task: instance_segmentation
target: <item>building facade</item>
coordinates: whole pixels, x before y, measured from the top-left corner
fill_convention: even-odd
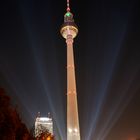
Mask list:
[[[42,133],[51,133],[52,136],[53,134],[53,123],[52,118],[48,117],[37,117],[35,123],[35,137],[37,137],[41,136]]]

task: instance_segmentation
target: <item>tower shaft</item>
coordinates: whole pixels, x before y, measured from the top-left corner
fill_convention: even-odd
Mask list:
[[[78,113],[77,98],[76,85],[75,72],[74,61],[73,44],[73,36],[69,34],[69,36],[68,34],[66,39],[67,49],[67,140],[80,140],[80,135]]]

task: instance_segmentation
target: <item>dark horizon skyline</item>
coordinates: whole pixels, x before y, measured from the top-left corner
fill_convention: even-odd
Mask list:
[[[75,22],[78,26],[79,32],[74,42],[74,50],[76,73],[76,77],[78,100],[81,136],[81,140],[132,140],[140,137],[140,64],[140,4],[139,0],[127,1],[129,0],[96,0],[78,1],[70,0],[71,10],[74,16]],[[0,29],[0,87],[4,87],[12,99],[13,103],[19,105],[19,110],[23,119],[29,128],[31,128],[38,111],[44,116],[51,112],[55,125],[55,132],[57,139],[61,138],[66,139],[66,46],[65,41],[60,34],[60,28],[63,22],[63,17],[66,11],[66,0],[60,1],[42,0],[44,1],[30,0],[17,0],[13,1],[3,1],[0,5],[1,16]]]

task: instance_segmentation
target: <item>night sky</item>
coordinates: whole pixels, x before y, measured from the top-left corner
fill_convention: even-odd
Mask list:
[[[70,0],[71,8],[75,21],[79,28],[79,33],[74,41],[74,49],[77,85],[78,102],[81,134],[81,140],[134,140],[140,137],[140,13],[140,0]],[[24,121],[30,129],[33,125],[37,112],[41,112],[41,116],[46,116],[49,111],[54,119],[54,128],[56,140],[66,140],[66,46],[65,41],[61,36],[59,31],[63,21],[63,16],[66,11],[66,0],[7,0],[0,3],[0,86],[4,88],[12,100],[13,105],[17,105],[21,116]]]

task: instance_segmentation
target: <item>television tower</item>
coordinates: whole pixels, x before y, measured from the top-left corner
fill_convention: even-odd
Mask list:
[[[78,110],[77,99],[76,84],[75,75],[74,60],[73,47],[73,43],[74,39],[78,33],[78,28],[74,21],[73,16],[73,15],[70,10],[69,1],[70,0],[67,0],[67,8],[66,12],[64,16],[64,22],[60,30],[61,35],[66,39],[67,49],[67,140],[80,140],[80,134],[79,123]]]

